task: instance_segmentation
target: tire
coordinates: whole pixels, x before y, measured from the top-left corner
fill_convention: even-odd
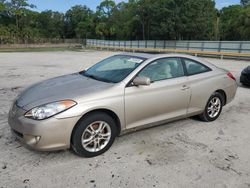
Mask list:
[[[225,100],[223,95],[221,94],[222,93],[216,92],[212,94],[207,103],[205,109],[203,113],[199,115],[199,117],[202,121],[209,122],[215,121],[220,115],[224,104],[225,104]],[[215,106],[215,101],[219,103],[216,105]]]
[[[108,115],[104,113],[98,112],[94,113],[92,113],[88,115],[79,121],[74,130],[71,137],[71,146],[75,153],[80,156],[89,158],[90,157],[94,157],[102,154],[108,150],[112,145],[117,135],[117,128],[114,119]]]

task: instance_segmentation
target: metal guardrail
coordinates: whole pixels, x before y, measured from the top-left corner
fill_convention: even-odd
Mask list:
[[[213,56],[223,58],[228,57],[233,58],[250,59],[250,41],[164,41],[156,40],[134,41],[116,41],[106,40],[86,39],[86,46],[102,49],[116,50],[127,51],[151,52],[160,53],[183,53],[192,54],[198,56]]]

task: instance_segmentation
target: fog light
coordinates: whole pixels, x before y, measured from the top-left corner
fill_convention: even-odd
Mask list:
[[[35,136],[36,142],[37,143],[40,141],[41,137],[42,136]]]
[[[40,141],[41,137],[42,136],[34,136],[28,135],[24,135],[24,139],[25,139],[27,144],[30,145],[35,145]]]

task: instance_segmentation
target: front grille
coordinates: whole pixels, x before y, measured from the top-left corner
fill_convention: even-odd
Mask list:
[[[23,138],[23,134],[13,129],[12,128],[13,133],[18,136],[18,137]]]

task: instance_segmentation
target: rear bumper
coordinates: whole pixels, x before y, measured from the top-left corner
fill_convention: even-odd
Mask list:
[[[55,150],[66,149],[70,147],[70,140],[72,131],[75,125],[80,117],[75,117],[64,119],[48,118],[50,119],[39,121],[30,119],[23,116],[23,114],[26,112],[21,109],[17,108],[13,114],[12,109],[9,114],[8,122],[15,137],[16,137],[23,143],[33,149],[43,151],[48,151]]]

